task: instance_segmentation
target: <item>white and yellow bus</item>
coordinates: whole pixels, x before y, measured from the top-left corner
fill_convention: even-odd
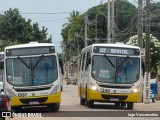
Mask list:
[[[6,47],[4,51],[4,81],[5,87],[4,89],[5,93],[11,96],[12,105],[12,109],[18,110],[23,108],[21,107],[32,106],[39,106],[45,105],[53,111],[58,111],[60,106],[61,98],[61,79],[59,63],[57,53],[53,44],[49,43],[45,43],[31,42],[32,43],[18,45],[10,46]]]
[[[94,44],[82,49],[81,54],[81,64],[79,73],[78,90],[80,98],[80,103],[81,105],[85,105],[85,104],[90,107],[94,107],[94,102],[108,102],[115,103],[115,106],[126,106],[127,103],[127,109],[133,109],[134,104],[135,102],[139,102],[141,98],[142,84],[142,80],[141,59],[141,55],[140,48],[135,46],[120,44]]]
[[[4,67],[4,52],[0,52],[0,83],[3,84],[3,77],[4,73],[3,75]]]

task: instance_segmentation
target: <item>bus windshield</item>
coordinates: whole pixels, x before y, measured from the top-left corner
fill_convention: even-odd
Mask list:
[[[8,58],[6,61],[6,74],[8,83],[12,84],[14,86],[32,86],[43,85],[48,84],[54,82],[57,78],[58,77],[57,68],[56,57],[54,56],[40,56],[36,57],[27,57],[23,58],[23,57],[12,58]]]
[[[92,77],[96,80],[100,82],[111,83],[129,84],[136,82],[139,78],[140,72],[139,64],[140,64],[139,58],[131,57],[127,57],[109,56],[95,55],[94,57],[93,55],[92,66]]]

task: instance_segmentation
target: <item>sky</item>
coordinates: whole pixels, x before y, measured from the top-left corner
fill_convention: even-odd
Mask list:
[[[63,27],[63,24],[68,22],[67,16],[68,18],[73,10],[78,11],[81,13],[81,14],[85,12],[90,8],[91,8],[100,4],[101,0],[0,0],[0,14],[3,14],[4,11],[9,10],[9,8],[18,8],[22,17],[26,18],[27,19],[31,19],[34,23],[37,22],[39,23],[40,29],[43,25],[44,26],[48,29],[47,34],[48,32],[48,36],[51,35],[52,35],[52,41],[55,45],[56,48],[58,52],[62,52],[60,45],[60,41],[63,41],[61,35],[61,31]],[[138,0],[127,0],[130,2],[136,5]],[[45,14],[30,14],[32,13],[47,13]],[[109,0],[102,0],[103,2],[104,3],[108,1]],[[156,1],[160,1],[158,0],[153,0]],[[53,14],[48,14],[48,13],[52,13]]]

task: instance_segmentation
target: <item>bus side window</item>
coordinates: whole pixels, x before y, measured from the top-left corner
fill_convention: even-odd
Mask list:
[[[83,71],[85,58],[85,53],[83,54],[82,63],[81,70]]]
[[[4,62],[2,62],[4,61],[0,62],[0,68],[1,70],[4,69]]]
[[[91,51],[87,52],[86,64],[85,69],[87,69],[89,64],[91,64],[91,56],[90,52]]]
[[[79,61],[80,65],[77,65],[80,67],[78,68],[79,70],[80,71],[82,58],[82,54],[80,57],[80,63]]]
[[[59,65],[60,67],[59,66],[62,76],[64,73],[63,66],[63,62],[62,58],[59,58]]]

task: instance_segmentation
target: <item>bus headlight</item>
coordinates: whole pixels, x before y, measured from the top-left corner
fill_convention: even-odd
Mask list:
[[[57,93],[59,89],[59,85],[58,85],[56,86],[55,86],[53,90],[52,89],[51,94],[53,94]]]
[[[133,93],[135,93],[139,92],[139,87],[137,86],[138,87],[133,87],[132,90]]]
[[[91,88],[91,89],[95,91],[97,88],[94,84]]]
[[[139,89],[135,88],[133,90],[134,93],[138,92],[138,90]]]

